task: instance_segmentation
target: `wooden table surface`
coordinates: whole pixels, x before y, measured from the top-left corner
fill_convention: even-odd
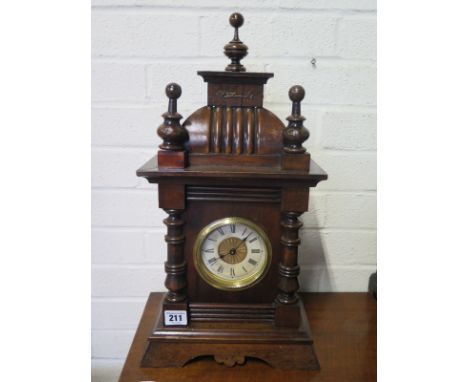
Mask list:
[[[321,382],[359,382],[376,381],[376,301],[368,293],[304,293],[302,296],[315,342],[315,348],[321,367],[321,371],[285,371],[274,369],[260,361],[248,360],[245,365],[229,368],[218,364],[211,358],[205,358],[190,363],[182,368],[169,369],[157,368],[140,368],[139,364],[144,352],[147,335],[152,330],[163,293],[151,293],[147,303],[120,377],[119,382],[160,382],[201,381],[205,382],[216,381],[229,382],[233,381],[304,382],[308,381]]]

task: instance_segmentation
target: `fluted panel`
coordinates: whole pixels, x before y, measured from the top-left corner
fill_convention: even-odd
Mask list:
[[[246,135],[245,150],[247,154],[253,154],[254,152],[254,144],[255,134],[254,136],[255,127],[254,110],[253,108],[249,108],[247,109],[246,110]]]
[[[234,139],[235,153],[238,154],[242,154],[243,148],[243,134],[244,130],[243,117],[243,112],[242,108],[235,108],[235,114],[236,118],[235,129]]]
[[[223,116],[224,112],[224,108],[220,107],[216,107],[215,111],[215,115],[213,120],[214,124],[213,135],[212,133],[213,139],[212,152],[216,153],[220,153],[221,151],[222,138]]]
[[[241,155],[244,154],[256,154],[258,145],[258,129],[257,108],[233,107],[210,107],[210,122],[209,137],[210,147],[209,152],[214,153],[224,153]]]
[[[239,155],[260,154],[277,154],[283,152],[283,131],[285,127],[281,120],[265,108],[252,107],[206,106],[199,109],[186,119],[183,124],[189,135],[189,140],[185,143],[185,147],[189,153],[198,154],[214,153]]]
[[[233,115],[233,111],[231,107],[226,107],[225,113],[226,117],[225,119],[226,121],[225,125],[226,127],[224,137],[224,141],[225,143],[224,148],[224,152],[227,153],[231,153],[232,151],[232,134]]]

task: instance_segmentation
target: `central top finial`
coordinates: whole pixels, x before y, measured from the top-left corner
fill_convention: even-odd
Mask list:
[[[233,13],[229,18],[230,25],[235,28],[234,37],[229,43],[225,45],[224,50],[224,54],[231,59],[231,63],[226,67],[225,71],[236,72],[243,72],[247,69],[240,63],[240,60],[246,56],[248,48],[239,38],[238,28],[239,28],[243,25],[244,21],[242,14],[238,13]]]

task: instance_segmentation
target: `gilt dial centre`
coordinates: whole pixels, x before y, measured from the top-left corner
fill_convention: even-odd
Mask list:
[[[247,254],[247,247],[244,241],[239,238],[235,237],[230,237],[221,241],[218,248],[219,257],[225,262],[229,264],[237,264],[241,262],[246,258]]]

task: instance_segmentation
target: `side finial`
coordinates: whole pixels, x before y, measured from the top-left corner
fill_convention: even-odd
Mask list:
[[[177,111],[177,99],[181,96],[182,92],[181,87],[175,83],[171,83],[166,86],[165,92],[168,98],[169,98],[168,111],[162,115],[164,119],[164,123],[160,125],[157,131],[158,135],[163,139],[163,143],[159,147],[164,150],[173,151],[180,151],[184,150],[184,142],[188,140],[188,134],[185,128],[180,125],[180,120],[182,117]]]
[[[238,29],[243,25],[244,21],[242,14],[238,13],[232,13],[229,19],[230,25],[235,28],[234,35],[233,39],[229,43],[224,46],[224,53],[227,57],[231,59],[231,63],[225,68],[226,71],[235,72],[242,72],[246,70],[244,66],[240,62],[247,54],[248,48],[239,38]]]
[[[301,154],[306,152],[306,149],[301,144],[309,138],[309,132],[303,125],[303,121],[306,119],[301,114],[300,102],[305,98],[305,91],[303,87],[299,85],[295,85],[289,89],[289,97],[292,102],[292,114],[286,118],[290,122],[283,132],[283,148],[286,153],[295,154]]]

